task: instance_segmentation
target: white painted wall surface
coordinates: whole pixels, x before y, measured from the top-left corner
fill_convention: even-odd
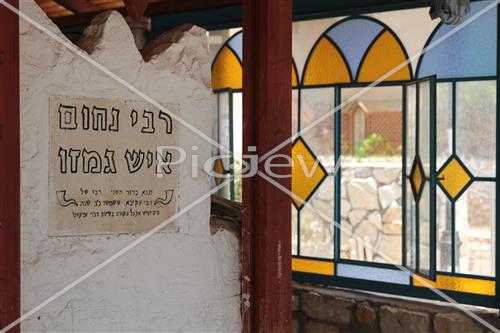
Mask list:
[[[240,269],[238,240],[229,232],[221,231],[212,236],[209,229],[209,200],[205,200],[177,220],[177,231],[157,233],[22,323],[23,332],[73,332],[166,331],[235,332],[241,330],[240,307]],[[140,99],[136,95],[22,19],[20,26],[21,60],[21,82],[22,226],[22,313],[28,311],[142,235],[129,234],[75,237],[48,237],[48,116],[50,95],[87,96],[114,99]],[[205,31],[196,27],[178,35],[178,43],[168,44],[158,43],[154,48],[152,59],[145,63],[135,46],[131,33],[123,18],[117,12],[101,18],[101,25],[93,27],[95,37],[85,42],[85,50],[92,50],[91,57],[136,87],[161,103],[178,103],[181,107],[181,117],[207,134],[211,134],[215,103],[210,87],[210,70]],[[180,167],[180,210],[210,190],[210,179],[206,175],[196,179],[191,178],[191,164]],[[202,161],[210,156],[211,145],[182,125],[179,130],[179,140],[184,148],[198,145]],[[23,0],[20,10],[61,37],[65,38],[32,0]]]

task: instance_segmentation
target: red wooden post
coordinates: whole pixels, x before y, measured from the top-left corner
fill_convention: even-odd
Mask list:
[[[243,205],[245,209],[243,219],[242,241],[243,271],[243,316],[244,332],[291,332],[291,198],[280,190],[259,176],[243,180]],[[243,96],[243,144],[245,153],[254,154],[248,151],[248,146],[256,146],[258,155],[262,155],[287,139],[291,137],[291,102],[292,0],[243,0],[243,51],[244,55]],[[275,179],[286,188],[291,189],[291,179]],[[290,155],[292,148],[288,145],[278,153]],[[262,162],[258,169],[264,171]]]
[[[19,118],[20,110],[19,91],[20,87],[19,76],[19,23],[18,16],[0,4],[0,20],[1,24],[0,33],[0,327],[4,327],[19,318],[20,312],[20,127]],[[12,0],[8,2],[18,8],[18,0]],[[19,332],[18,326],[9,332]]]

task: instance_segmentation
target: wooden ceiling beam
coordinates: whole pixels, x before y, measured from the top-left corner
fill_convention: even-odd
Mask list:
[[[197,11],[232,6],[241,4],[241,0],[213,0],[209,1],[205,0],[165,0],[160,2],[151,2],[145,9],[144,16],[165,16],[184,12]],[[96,11],[90,12],[75,15],[57,18],[53,19],[54,23],[61,27],[65,27],[87,25],[90,23],[93,18],[101,12],[100,10]],[[127,10],[124,8],[119,8],[118,11],[124,15],[127,15]],[[69,2],[74,2],[70,0],[65,0]],[[146,0],[137,0],[141,2]]]
[[[89,1],[85,0],[76,0],[78,1],[70,0],[54,0],[62,6],[78,14],[91,12],[95,12],[100,10],[100,8],[90,3]]]
[[[210,1],[204,0],[185,0],[181,1],[177,0],[165,0],[160,2],[150,3],[146,9],[145,14],[147,16],[159,16],[175,14],[183,12],[196,11],[202,10],[213,9],[237,5],[240,5],[242,1],[240,0],[214,0]]]
[[[138,22],[143,16],[148,5],[148,0],[124,0],[125,6],[126,7],[128,16],[135,22]]]

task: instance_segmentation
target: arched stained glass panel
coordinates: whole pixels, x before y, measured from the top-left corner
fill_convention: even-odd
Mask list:
[[[292,62],[292,87],[297,87],[298,85],[298,74],[296,70],[296,68]]]
[[[240,31],[234,35],[222,46],[220,51],[215,58],[212,65],[212,87],[214,91],[229,88],[234,89],[242,89],[242,69],[243,57],[242,32]],[[299,80],[294,62],[291,69],[292,71],[292,87],[297,87]]]
[[[395,34],[389,27],[373,18],[364,17],[340,20],[322,35],[312,50],[305,68],[303,82],[305,86],[324,85],[331,85],[339,83],[361,82],[365,83],[373,82],[405,61],[408,57],[403,45]],[[412,76],[411,64],[406,64],[388,77],[383,81],[395,81],[410,80]]]
[[[240,31],[231,38],[227,43],[236,54],[240,60],[241,61],[243,61],[243,52],[242,35],[241,31]]]
[[[375,81],[396,68],[406,61],[407,57],[403,49],[392,33],[390,31],[386,31],[380,35],[368,52],[363,62],[359,71],[358,82],[371,82]],[[411,80],[411,73],[408,63],[387,77],[384,81]]]
[[[307,65],[304,76],[304,85],[317,85],[341,83],[347,83],[351,81],[348,68],[344,60],[339,51],[327,38],[323,37],[317,44],[312,52]]]
[[[428,40],[426,46],[433,46],[421,57],[418,72],[418,77],[423,77],[436,74],[438,78],[455,78],[496,76],[497,16],[496,6],[494,6],[456,32],[449,35],[446,35],[457,26],[439,25]],[[492,4],[491,0],[471,3],[471,11],[465,18],[465,20],[485,9],[485,7]]]
[[[352,75],[355,76],[361,61],[366,50],[379,33],[385,28],[382,25],[370,19],[361,18],[347,20],[333,27],[327,34],[338,46],[344,54],[347,60]]]
[[[213,90],[217,90],[229,88],[236,89],[242,89],[242,67],[240,62],[234,52],[233,52],[226,46],[224,46],[219,53],[216,58],[212,66],[212,86]]]

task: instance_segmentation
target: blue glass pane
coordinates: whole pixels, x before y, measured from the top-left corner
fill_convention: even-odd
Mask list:
[[[241,62],[243,59],[242,47],[243,49],[242,41],[242,34],[243,33],[239,32],[228,42],[228,44],[235,53],[236,53],[240,60]]]
[[[438,78],[453,78],[487,76],[492,76],[496,75],[496,67],[497,11],[495,5],[492,8],[464,27],[431,49],[422,56],[419,70],[418,77],[423,77],[436,74]],[[464,22],[473,15],[492,3],[491,1],[482,1],[471,3],[471,12],[465,17]],[[441,25],[429,44],[430,45],[458,26],[453,26]]]
[[[349,67],[353,76],[355,76],[362,58],[368,47],[373,40],[384,28],[381,24],[371,20],[363,18],[358,18],[345,21],[332,28],[327,34],[339,47],[347,59]]]
[[[388,269],[384,268],[372,267],[361,265],[347,264],[339,263],[337,266],[337,275],[342,277],[346,277],[366,280],[375,281],[408,285],[410,284],[410,277],[409,273],[400,270]]]

